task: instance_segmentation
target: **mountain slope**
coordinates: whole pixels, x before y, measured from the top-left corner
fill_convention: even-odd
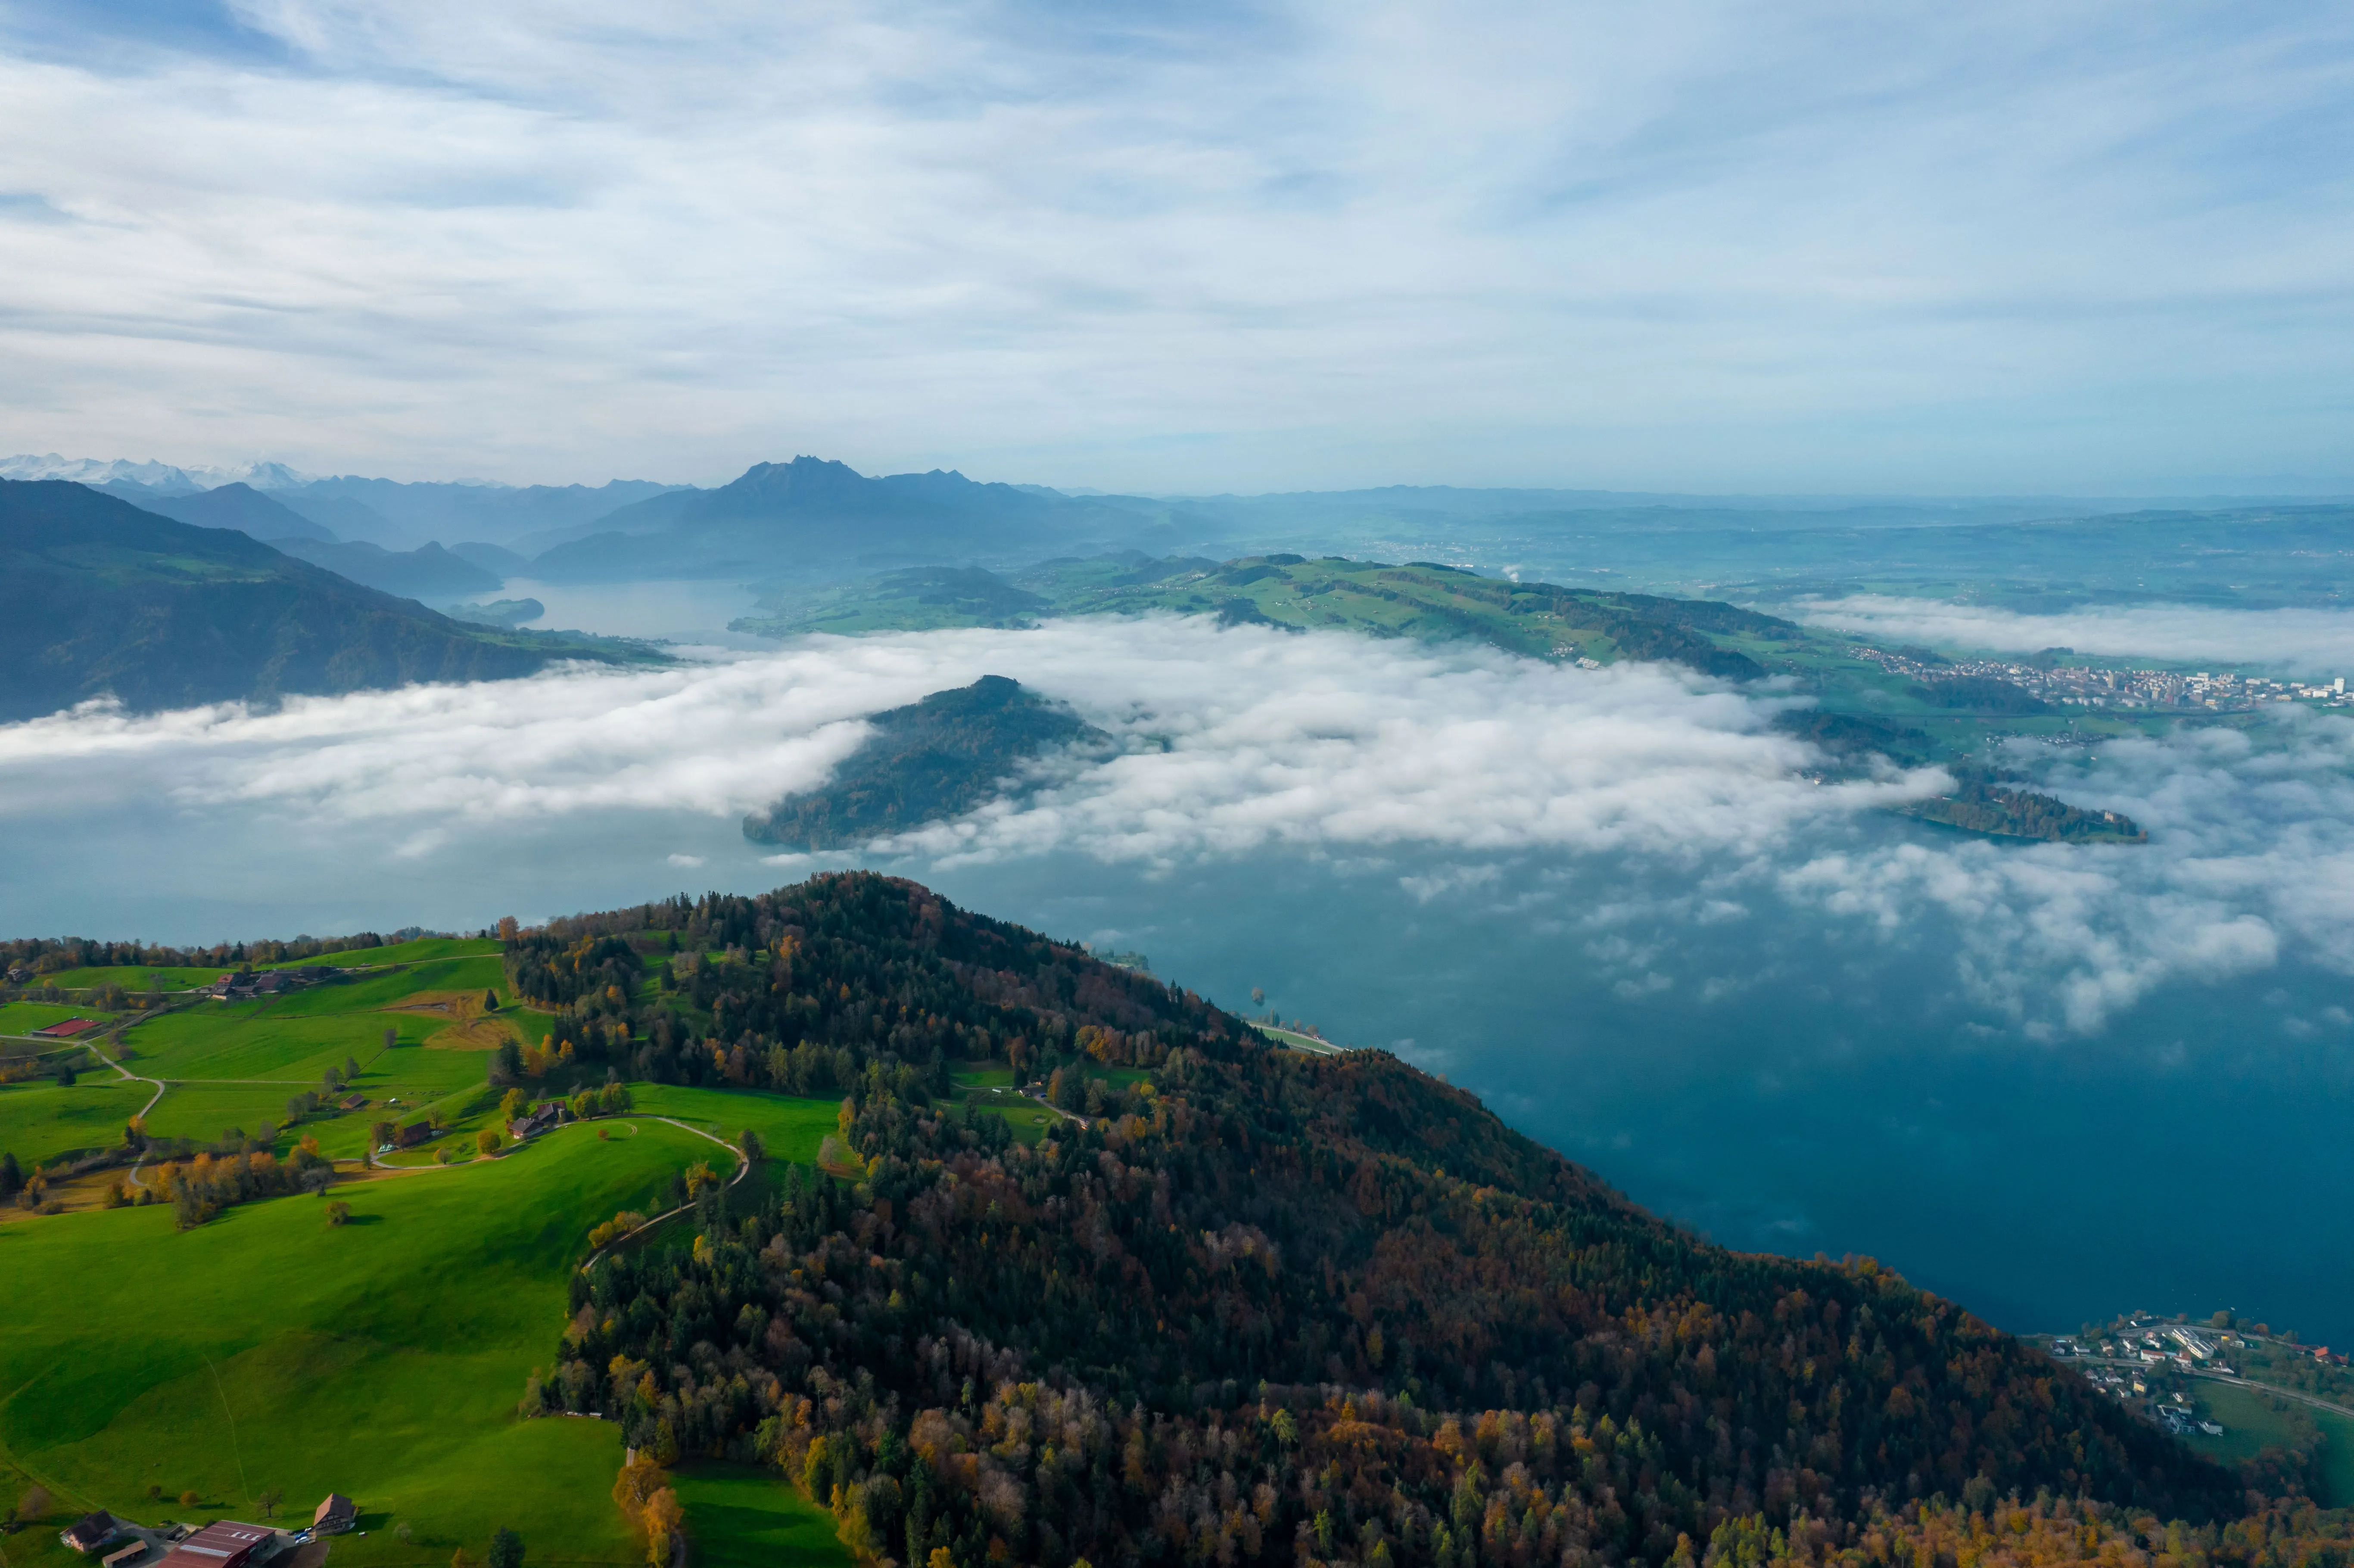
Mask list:
[[[493,679],[529,674],[558,658],[615,659],[633,656],[617,649],[471,628],[290,557],[235,530],[191,527],[68,482],[0,482],[0,720],[23,719],[109,694],[134,710],[398,686],[414,682]]]
[[[575,1283],[574,1317],[526,1407],[608,1412],[642,1454],[768,1461],[834,1510],[845,1539],[870,1559],[978,1568],[986,1562],[1592,1565],[1697,1563],[1700,1544],[1754,1531],[1753,1567],[1815,1530],[1848,1545],[1887,1508],[2043,1492],[2209,1521],[2242,1510],[2241,1485],[2033,1350],[1879,1267],[1730,1252],[1659,1221],[1454,1089],[1380,1052],[1315,1058],[1280,1051],[1199,997],[952,905],[912,883],[853,872],[753,897],[713,895],[558,922],[508,944],[516,991],[557,1009],[549,1047],[631,1076],[845,1097],[822,1178],[795,1171],[749,1203],[706,1187],[694,1246],[611,1254]],[[954,1070],[995,1059],[1069,1112],[1027,1147]],[[643,988],[646,952],[677,978]]]
[[[509,546],[533,534],[578,526],[620,508],[672,492],[674,487],[644,481],[612,481],[603,485],[525,486],[434,482],[405,482],[354,475],[313,480],[280,493],[286,504],[334,526],[334,516],[376,518],[374,529],[338,528],[346,536],[366,537],[391,548],[419,544],[429,539],[474,539]]]
[[[315,521],[283,505],[268,495],[239,481],[210,490],[179,494],[162,494],[138,487],[109,488],[107,492],[143,510],[198,527],[237,529],[263,543],[292,538],[334,544],[335,535]]]
[[[366,586],[402,598],[440,600],[498,589],[504,577],[432,542],[410,551],[389,551],[366,541],[341,542],[288,538],[270,541],[285,553]]]
[[[825,564],[951,562],[1058,548],[1088,538],[1124,540],[1144,530],[1149,520],[1121,507],[999,483],[978,483],[952,471],[869,478],[841,463],[802,455],[787,463],[758,463],[737,480],[715,491],[657,496],[608,515],[609,531],[557,546],[536,558],[534,575],[547,580],[574,580],[657,572],[676,576],[790,572]]]

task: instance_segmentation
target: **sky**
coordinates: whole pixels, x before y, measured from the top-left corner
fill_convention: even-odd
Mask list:
[[[878,471],[955,466],[977,477],[1171,493],[1433,482],[1696,491],[2172,493],[2353,487],[2354,11],[2322,5],[1522,4],[712,4],[437,0],[0,0],[0,450],[218,465],[270,458],[315,471],[555,482],[641,477],[707,483],[804,451]]]

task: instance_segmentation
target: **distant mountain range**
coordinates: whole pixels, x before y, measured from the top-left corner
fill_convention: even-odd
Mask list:
[[[561,658],[628,662],[662,657],[650,651],[601,640],[495,630],[459,622],[273,549],[235,528],[198,526],[158,515],[73,482],[0,482],[0,722],[34,717],[110,694],[135,711],[398,686],[421,681],[467,681],[527,675]]]
[[[164,494],[186,494],[242,482],[268,490],[307,482],[312,477],[275,462],[260,461],[231,467],[183,467],[153,461],[69,459],[56,453],[18,455],[0,460],[0,480],[60,480],[97,486],[117,483],[135,484]]]
[[[628,479],[599,485],[530,486],[312,476],[272,462],[209,470],[44,455],[0,459],[0,477],[74,480],[182,521],[239,527],[260,539],[371,546],[407,560],[363,550],[296,550],[365,584],[445,598],[487,590],[448,556],[496,577],[569,584],[705,577],[800,591],[879,570],[915,567],[1021,568],[1049,557],[1124,550],[1225,559],[1255,553],[1439,561],[1582,587],[1763,601],[1903,583],[2031,610],[2100,601],[2169,599],[2255,607],[2354,602],[2354,572],[2338,545],[2354,508],[2318,497],[2087,498],[2057,496],[1715,495],[1401,485],[1352,491],[1150,498],[974,482],[953,471],[872,476],[814,456],[755,465],[731,483],[707,490]]]
[[[1073,497],[1031,487],[977,482],[951,471],[868,478],[841,462],[803,456],[786,463],[758,463],[732,483],[709,492],[673,492],[610,513],[596,532],[548,550],[534,561],[534,575],[549,581],[602,580],[649,577],[767,577],[814,567],[1006,561],[1094,546],[1120,548],[1169,533],[1169,523],[1152,503]]]
[[[292,510],[245,482],[237,481],[213,489],[179,493],[147,493],[121,497],[150,512],[204,528],[234,528],[258,540],[302,539],[332,543],[337,535],[309,517]],[[113,493],[108,486],[94,487]]]

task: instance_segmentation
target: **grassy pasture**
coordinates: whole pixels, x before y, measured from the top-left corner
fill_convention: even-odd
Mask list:
[[[512,1411],[528,1371],[548,1361],[564,1314],[567,1273],[583,1253],[584,1216],[652,1205],[674,1172],[716,1151],[690,1133],[641,1118],[635,1137],[607,1141],[572,1128],[474,1169],[339,1184],[355,1222],[329,1228],[319,1201],[294,1197],[239,1207],[196,1231],[177,1233],[164,1207],[93,1213],[0,1228],[0,1466],[45,1483],[65,1507],[105,1507],[143,1522],[185,1510],[147,1500],[146,1488],[200,1492],[206,1515],[251,1516],[259,1491],[276,1487],[304,1510],[331,1489],[357,1498],[369,1535],[337,1542],[336,1560],[355,1564],[442,1564],[461,1543],[475,1552],[502,1523],[522,1532],[535,1562],[631,1563],[636,1555],[606,1497],[620,1457],[618,1429],[587,1420],[516,1421]]]
[[[27,1001],[0,1004],[0,1035],[27,1035],[37,1030],[76,1017],[90,1018],[103,1022],[111,1021],[114,1015],[67,1004]]]
[[[2274,1410],[2273,1397],[2262,1392],[2200,1379],[2194,1386],[2193,1394],[2213,1420],[2227,1428],[2221,1437],[2194,1433],[2187,1440],[2193,1448],[2230,1464],[2253,1457],[2268,1446],[2291,1446],[2304,1432],[2317,1426],[2325,1440],[2316,1467],[2324,1506],[2354,1506],[2354,1420],[2296,1402],[2284,1400],[2286,1410]]]
[[[770,1159],[813,1165],[822,1138],[837,1130],[839,1100],[800,1098],[762,1092],[641,1084],[631,1086],[634,1113],[669,1117],[734,1144],[747,1128],[759,1134]]]
[[[1324,1041],[1275,1025],[1253,1023],[1252,1027],[1275,1044],[1309,1054],[1331,1055],[1340,1054],[1342,1048]]]
[[[743,1467],[702,1465],[673,1471],[673,1481],[685,1512],[695,1563],[703,1568],[771,1568],[781,1563],[799,1568],[850,1568],[852,1556],[835,1535],[832,1517],[771,1474]]]
[[[83,1074],[74,1086],[66,1089],[47,1079],[0,1086],[0,1150],[14,1153],[27,1168],[67,1155],[111,1148],[122,1142],[124,1126],[154,1093],[151,1086],[123,1081],[111,1072]]]
[[[420,1042],[430,1030],[426,1020],[409,1022],[389,1012],[305,1016],[286,1012],[274,1001],[207,1004],[143,1022],[127,1032],[124,1043],[133,1050],[133,1067],[157,1077],[270,1081],[286,1086],[280,1095],[306,1086],[316,1087],[324,1070],[355,1057],[363,1065],[384,1050],[383,1032],[388,1025]]]
[[[186,990],[211,983],[236,966],[172,967],[148,966],[109,966],[78,968],[38,978],[65,989],[98,988],[111,982],[122,985],[125,991],[135,994],[159,989],[167,991]]]

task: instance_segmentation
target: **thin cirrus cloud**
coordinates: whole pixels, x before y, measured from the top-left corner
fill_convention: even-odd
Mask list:
[[[592,482],[619,471],[705,482],[799,450],[885,469],[953,462],[991,478],[1191,492],[1414,480],[1639,487],[2044,488],[2345,473],[2337,398],[2350,366],[2347,137],[2354,121],[2354,22],[2333,7],[1969,7],[1285,5],[1097,8],[981,3],[900,7],[246,0],[151,27],[119,8],[30,0],[0,16],[0,249],[13,285],[0,322],[0,412],[19,448],[207,462],[270,455],[313,470]]]

